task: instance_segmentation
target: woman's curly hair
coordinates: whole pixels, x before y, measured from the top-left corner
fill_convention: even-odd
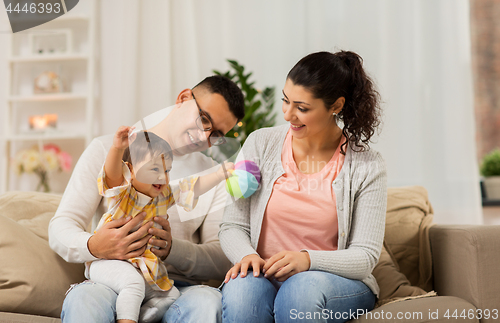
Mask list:
[[[369,142],[380,122],[381,111],[380,106],[380,96],[372,80],[364,71],[362,58],[356,53],[349,51],[340,51],[335,53],[325,52],[312,53],[303,58],[292,68],[287,77],[296,85],[300,85],[311,91],[315,98],[322,99],[328,109],[341,97],[345,98],[344,107],[337,116],[343,123],[342,133],[347,139],[341,148],[341,153],[345,155],[347,143],[351,143],[352,150],[363,151],[369,148]]]

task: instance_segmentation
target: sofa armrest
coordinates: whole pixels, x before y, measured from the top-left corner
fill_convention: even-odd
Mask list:
[[[472,225],[435,225],[430,230],[430,236],[433,264],[434,287],[438,295],[459,297],[470,302],[478,309],[491,311],[496,309],[500,317],[500,282],[499,278],[500,258],[500,226]],[[489,321],[483,319],[482,322]]]

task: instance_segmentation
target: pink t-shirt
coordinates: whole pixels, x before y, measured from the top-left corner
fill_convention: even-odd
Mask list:
[[[332,188],[332,183],[339,173],[343,165],[345,156],[340,153],[340,145],[345,142],[345,137],[342,138],[341,143],[330,160],[321,171],[311,174],[304,174],[300,172],[293,158],[292,147],[292,135],[289,129],[284,143],[281,158],[285,172],[275,183],[264,216],[257,251],[262,258],[267,260],[275,254],[283,250],[298,251],[305,249],[316,250],[337,250],[338,234],[338,223],[335,194]]]

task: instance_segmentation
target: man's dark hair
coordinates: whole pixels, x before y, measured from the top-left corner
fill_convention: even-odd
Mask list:
[[[136,139],[125,149],[122,160],[131,164],[140,162],[145,160],[148,156],[152,159],[161,156],[163,153],[166,159],[173,159],[173,155],[171,147],[168,142],[163,139],[155,134],[151,132],[145,131],[141,131],[137,133]],[[134,157],[133,161],[131,156],[135,156]]]
[[[193,88],[204,88],[211,93],[217,93],[223,96],[228,104],[230,110],[235,117],[240,121],[245,116],[244,101],[244,97],[242,92],[238,86],[233,81],[226,77],[219,75],[213,75],[206,78],[199,83]]]

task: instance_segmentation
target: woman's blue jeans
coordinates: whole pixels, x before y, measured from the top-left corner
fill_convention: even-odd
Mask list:
[[[325,272],[317,271],[306,271],[292,276],[283,283],[273,282],[262,276],[255,277],[251,271],[245,278],[238,277],[229,281],[222,290],[222,323],[234,322],[243,323],[249,322],[268,323],[295,322],[299,321],[310,322],[345,322],[357,317],[357,314],[363,314],[374,308],[376,298],[370,289],[361,281],[349,279]]]

